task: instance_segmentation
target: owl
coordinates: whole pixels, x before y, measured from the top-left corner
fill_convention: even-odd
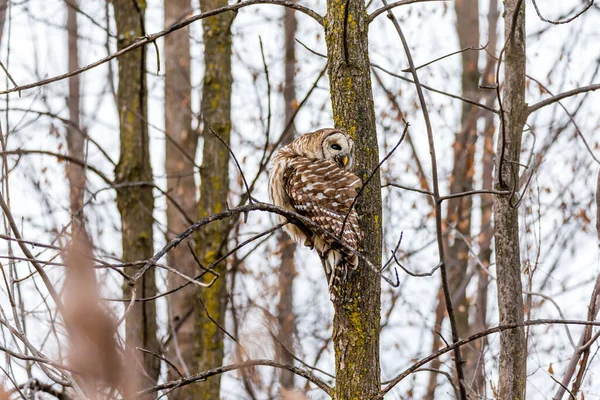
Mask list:
[[[307,217],[319,227],[341,239],[351,248],[357,249],[362,236],[358,223],[358,214],[352,206],[362,183],[359,177],[349,171],[353,162],[353,153],[354,141],[349,135],[338,129],[327,128],[301,135],[291,143],[281,148],[274,156],[269,169],[269,190],[271,199],[274,204]],[[315,249],[322,260],[332,300],[336,298],[339,286],[347,276],[349,269],[356,269],[358,262],[358,256],[322,233],[301,225],[286,224],[284,228],[294,241]],[[280,222],[286,222],[285,216],[278,216]]]

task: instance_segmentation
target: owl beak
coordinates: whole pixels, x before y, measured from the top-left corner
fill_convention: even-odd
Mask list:
[[[341,159],[342,163],[344,167],[347,165],[349,161],[349,157],[346,155],[344,155]]]

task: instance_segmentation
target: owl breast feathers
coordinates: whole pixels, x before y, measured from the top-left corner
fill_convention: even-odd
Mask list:
[[[315,132],[303,134],[291,143],[278,151],[274,157],[269,170],[270,175],[269,184],[270,196],[274,204],[307,217],[317,226],[341,239],[350,247],[357,250],[361,235],[358,223],[358,215],[352,206],[362,183],[359,177],[349,171],[353,160],[353,139],[342,131],[334,129],[322,129]],[[339,292],[338,288],[347,275],[349,268],[354,269],[358,266],[358,256],[321,232],[310,227],[289,224],[283,227],[293,240],[315,249],[323,262],[332,298]],[[278,216],[281,222],[286,222],[285,217]]]

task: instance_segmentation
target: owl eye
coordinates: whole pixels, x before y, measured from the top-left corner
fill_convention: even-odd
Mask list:
[[[338,144],[333,144],[332,143],[331,148],[338,151],[341,150],[341,146]]]

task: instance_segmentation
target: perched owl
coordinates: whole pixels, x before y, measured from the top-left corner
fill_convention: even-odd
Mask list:
[[[269,169],[269,187],[271,200],[274,204],[307,217],[317,225],[341,239],[352,248],[357,249],[361,234],[356,210],[350,209],[362,184],[361,180],[350,171],[353,160],[353,149],[354,143],[351,137],[341,130],[327,128],[302,135],[276,153]],[[289,224],[283,227],[292,239],[309,247],[316,249],[323,263],[328,281],[332,300],[336,297],[338,285],[345,279],[349,268],[355,269],[358,264],[358,256],[319,232],[313,232],[308,227]],[[285,222],[285,217],[278,216],[281,222]]]

